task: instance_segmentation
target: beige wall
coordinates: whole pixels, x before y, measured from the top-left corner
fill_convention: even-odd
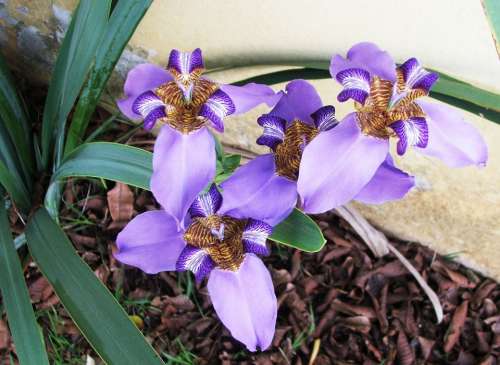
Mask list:
[[[500,65],[489,27],[479,0],[348,0],[315,0],[311,1],[299,0],[190,0],[155,0],[131,43],[143,47],[157,63],[164,63],[170,48],[190,49],[201,46],[211,65],[240,65],[290,61],[328,60],[334,52],[345,52],[352,44],[364,40],[375,42],[392,53],[399,62],[413,56],[421,59],[425,65],[500,92]]]

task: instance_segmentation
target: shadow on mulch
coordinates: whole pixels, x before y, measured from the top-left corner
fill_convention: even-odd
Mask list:
[[[443,257],[418,244],[393,240],[393,244],[416,268],[438,294],[445,311],[444,321],[438,325],[431,305],[412,277],[392,254],[377,260],[343,220],[330,213],[315,217],[328,241],[321,253],[307,254],[268,242],[273,252],[264,261],[272,274],[279,305],[278,320],[273,345],[264,353],[251,353],[233,339],[219,321],[211,306],[205,284],[196,285],[190,273],[162,273],[158,275],[147,275],[136,269],[118,264],[112,257],[116,235],[133,214],[157,208],[150,193],[142,191],[131,192],[128,187],[108,182],[68,181],[64,195],[65,203],[61,216],[62,223],[79,253],[116,297],[165,361],[172,364],[361,364],[365,365],[422,364],[496,365],[500,354],[500,285],[452,261],[452,256]],[[69,318],[51,288],[33,264],[28,263],[26,272],[30,290],[51,356],[51,364],[84,364],[87,353],[99,363],[98,358]],[[13,348],[5,321],[0,319],[0,364],[9,364],[9,354],[13,354]],[[130,142],[151,148],[151,138],[139,130]],[[11,217],[13,225],[20,226],[14,213]],[[124,132],[130,127],[122,126]]]

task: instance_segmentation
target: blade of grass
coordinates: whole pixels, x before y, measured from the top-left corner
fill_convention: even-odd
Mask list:
[[[90,76],[80,96],[68,133],[65,151],[65,156],[83,142],[84,135],[88,125],[90,118],[96,107],[102,92],[122,52],[140,21],[153,0],[120,0],[114,8],[108,23],[103,37],[100,42],[97,52],[95,62],[91,71]]]
[[[27,226],[26,233],[28,246],[33,257],[43,274],[52,285],[57,295],[79,329],[102,359],[108,364],[129,364],[160,365],[164,364],[113,296],[99,280],[83,260],[78,256],[69,240],[61,229],[51,218],[45,209],[41,208],[33,216]]]
[[[62,44],[57,58],[49,88],[44,110],[42,128],[42,163],[44,168],[48,170],[50,158],[54,157],[56,167],[62,159],[65,135],[65,126],[67,117],[81,89],[94,58],[96,49],[107,22],[111,1],[107,0],[94,1],[90,0],[81,0],[74,14],[68,30]]]
[[[4,200],[0,197],[0,287],[2,295],[2,299],[6,309],[10,330],[13,337],[17,355],[21,365],[41,364],[39,365],[49,364],[48,359],[40,329],[36,321],[26,284],[24,280],[24,275],[11,234]]]

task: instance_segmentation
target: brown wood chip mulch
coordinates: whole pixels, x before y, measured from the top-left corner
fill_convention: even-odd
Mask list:
[[[270,349],[262,353],[250,353],[223,328],[211,306],[205,283],[197,287],[189,273],[163,273],[156,275],[147,275],[134,268],[124,267],[109,255],[115,249],[114,238],[131,214],[156,208],[149,192],[139,192],[133,200],[127,187],[119,186],[105,195],[105,189],[97,183],[69,182],[65,194],[66,204],[73,206],[63,214],[69,225],[72,219],[85,219],[92,223],[77,231],[67,231],[79,253],[122,304],[165,360],[176,359],[170,363],[227,364],[385,364],[424,364],[495,365],[500,355],[500,285],[418,244],[394,241],[394,245],[408,258],[438,294],[445,311],[444,321],[438,325],[431,305],[412,277],[392,255],[377,260],[345,222],[331,213],[315,217],[328,241],[324,249],[318,254],[307,254],[270,243],[273,253],[264,260],[272,274],[279,305],[278,321],[274,340]],[[51,288],[31,264],[27,270],[30,292],[47,333],[53,332],[73,345],[69,348],[54,346],[50,338],[46,340],[54,357],[64,360],[71,364],[83,364],[86,353],[98,359],[68,317]],[[0,321],[0,350],[5,364],[9,364],[7,353],[13,349],[5,319]],[[53,326],[45,314],[49,309],[57,314],[57,326]]]
[[[124,267],[112,258],[116,234],[133,214],[157,208],[149,192],[131,192],[128,187],[79,180],[67,182],[61,219],[78,252],[121,303],[166,362],[173,364],[358,364],[362,365],[421,364],[496,365],[500,358],[500,285],[452,261],[452,257],[443,257],[418,244],[393,240],[393,244],[416,268],[438,294],[445,311],[444,321],[438,325],[431,305],[413,278],[391,254],[377,260],[345,222],[331,213],[315,217],[328,241],[321,253],[307,254],[270,243],[272,254],[264,260],[272,274],[279,305],[278,322],[272,347],[263,353],[250,353],[223,328],[212,308],[205,285],[196,286],[190,273],[162,273],[158,275],[147,275],[132,267]],[[85,364],[86,354],[100,361],[68,316],[52,289],[33,264],[27,262],[26,271],[30,292],[45,334],[53,364]],[[9,354],[16,356],[4,317],[0,321],[0,364],[10,364]],[[139,130],[128,143],[151,149],[153,141],[149,135]],[[21,225],[16,215],[10,214],[14,230],[20,231]],[[130,127],[123,124],[116,133],[125,133]]]

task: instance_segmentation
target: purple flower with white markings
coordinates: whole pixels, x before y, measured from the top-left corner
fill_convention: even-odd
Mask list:
[[[316,139],[324,135],[336,135],[337,123],[334,106],[323,106],[320,97],[312,85],[303,80],[296,80],[289,83],[280,100],[270,113],[259,117],[258,122],[263,128],[263,134],[258,139],[256,143],[270,147],[271,152],[257,157],[235,171],[231,178],[220,185],[225,190],[223,208],[235,217],[244,217],[248,214],[273,225],[278,223],[289,215],[293,209],[297,205],[307,213],[317,213],[318,211],[302,204],[314,200],[324,201],[326,206],[322,211],[335,208],[347,196],[359,195],[358,200],[370,202],[378,202],[402,197],[414,184],[413,178],[395,168],[390,157],[382,164],[365,189],[358,188],[354,192],[348,178],[351,167],[348,163],[340,166],[333,161],[345,161],[350,152],[351,140],[341,133],[336,136],[334,143],[340,148],[336,155],[314,156],[312,160],[303,158],[309,154],[309,146]],[[310,190],[307,185],[314,179],[319,170],[334,176],[335,180],[330,190]],[[380,185],[378,181],[392,175],[394,182],[389,186]],[[316,164],[316,159],[324,158],[328,160],[320,165]]]
[[[459,167],[474,164],[482,167],[487,161],[487,145],[475,127],[464,121],[462,116],[450,107],[420,99],[427,95],[439,76],[435,73],[426,71],[415,58],[411,58],[398,67],[389,54],[371,43],[359,43],[350,49],[346,58],[336,54],[331,60],[330,73],[344,88],[338,96],[339,101],[354,100],[356,112],[347,115],[332,132],[322,134],[313,140],[304,153],[301,172],[311,177],[302,181],[303,193],[321,190],[326,196],[334,194],[341,179],[346,180],[351,187],[335,203],[342,204],[352,199],[356,199],[373,203],[392,199],[393,186],[401,186],[407,175],[395,167],[389,154],[389,137],[397,137],[397,153],[402,156],[410,146],[426,155],[437,157],[450,166]],[[305,199],[303,203],[306,210],[320,213],[329,207],[331,202],[319,199]],[[390,169],[383,172],[378,168],[384,163],[389,164]],[[332,169],[343,172],[344,177],[331,173]],[[349,143],[347,154],[344,143]],[[366,184],[372,180],[378,184]]]
[[[181,226],[188,208],[198,193],[213,180],[216,168],[215,143],[207,125],[219,132],[223,132],[224,126],[223,121],[226,116],[245,112],[263,102],[272,107],[280,97],[268,86],[251,83],[241,87],[229,85],[221,85],[202,77],[204,66],[201,50],[197,49],[190,53],[172,50],[169,57],[167,69],[163,69],[155,65],[145,64],[138,65],[129,72],[124,87],[126,98],[118,101],[119,110],[131,119],[143,119],[145,128],[149,130],[157,124],[162,126],[154,148],[153,167],[154,172],[151,181],[151,187],[158,191],[158,200],[165,210],[174,216]]]
[[[214,184],[208,191],[197,196],[189,210],[189,223],[185,229],[179,229],[175,219],[163,210],[151,211],[138,215],[119,233],[117,240],[118,252],[114,255],[119,261],[139,268],[145,272],[152,274],[164,271],[191,271],[198,282],[208,276],[208,291],[216,312],[223,323],[230,331],[233,337],[245,344],[251,352],[259,348],[264,351],[270,344],[274,335],[277,313],[277,302],[270,274],[258,255],[267,255],[266,239],[272,232],[272,226],[262,221],[251,218],[239,219],[222,210],[223,198]]]

